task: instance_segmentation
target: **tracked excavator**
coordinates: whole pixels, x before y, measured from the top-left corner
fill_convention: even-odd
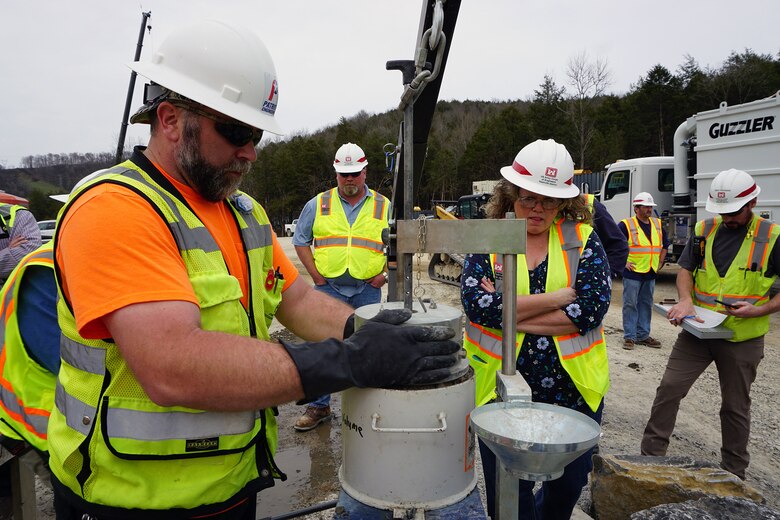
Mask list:
[[[485,205],[490,197],[490,193],[476,193],[460,197],[454,207],[446,208],[438,204],[434,206],[436,218],[445,220],[464,219],[485,219]],[[434,280],[459,287],[464,263],[464,255],[443,253],[436,253],[431,255],[431,259],[428,268],[429,277]]]

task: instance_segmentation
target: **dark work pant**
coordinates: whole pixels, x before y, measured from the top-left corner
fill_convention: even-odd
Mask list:
[[[743,479],[749,463],[748,444],[750,429],[750,388],[756,377],[757,368],[764,355],[764,337],[760,337],[736,343],[718,339],[700,340],[688,332],[682,331],[675,342],[664,374],[658,388],[641,444],[642,455],[665,456],[671,435],[674,429],[681,400],[685,397],[693,384],[714,360],[719,376],[721,399],[720,415],[722,436],[721,467]]]
[[[535,496],[533,492],[535,481],[519,480],[519,520],[569,520],[580,496],[583,487],[587,484],[588,476],[592,469],[592,448],[565,467],[563,475],[557,479],[543,482]],[[496,457],[487,445],[479,439],[479,445],[484,477],[488,515],[492,518],[496,517],[495,503],[496,483]],[[600,424],[604,405],[603,400],[597,411],[593,412],[588,409],[584,414],[590,417]]]

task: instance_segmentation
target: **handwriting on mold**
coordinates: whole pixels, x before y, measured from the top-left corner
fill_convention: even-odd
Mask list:
[[[347,427],[347,429],[357,432],[359,434],[361,438],[363,438],[363,434],[362,433],[363,427],[350,421],[349,416],[345,415],[343,417],[343,425]]]

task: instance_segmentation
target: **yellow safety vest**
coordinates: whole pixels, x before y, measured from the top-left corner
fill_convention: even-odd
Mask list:
[[[2,328],[0,334],[2,345],[0,352],[0,433],[12,438],[25,441],[39,450],[44,452],[48,449],[47,430],[50,413],[53,406],[56,381],[57,377],[30,357],[23,342],[18,321],[17,306],[19,292],[22,280],[28,267],[33,266],[42,266],[53,270],[52,244],[48,242],[23,258],[10,275],[0,294],[0,312],[2,312]]]
[[[569,375],[591,410],[596,411],[610,385],[607,353],[603,325],[598,326],[584,335],[573,333],[553,337],[561,364]],[[566,219],[558,219],[550,230],[548,249],[548,268],[545,289],[550,292],[566,287],[574,287],[580,259],[584,245],[593,230],[591,226]],[[480,406],[496,398],[496,373],[501,369],[502,349],[502,329],[490,328],[468,321],[464,335],[464,346],[476,378],[476,405]],[[530,295],[528,270],[525,255],[517,255],[517,295]],[[516,339],[516,359],[519,354],[526,333],[518,331]]]
[[[712,261],[712,251],[715,234],[722,222],[722,217],[717,217],[697,222],[695,229],[696,235],[704,235],[706,240],[705,255],[702,264],[696,272],[693,293],[694,304],[716,311],[724,310],[723,306],[715,302],[716,299],[729,303],[745,301],[757,306],[765,305],[770,300],[770,289],[776,277],[767,278],[764,274],[768,258],[780,233],[780,226],[758,216],[754,216],[742,245],[722,279]],[[739,342],[765,335],[769,329],[769,315],[752,318],[741,318],[728,316],[722,324],[735,333],[728,341]]]
[[[345,273],[348,269],[351,276],[356,279],[365,280],[372,278],[384,270],[386,262],[383,243],[381,237],[383,230],[388,227],[388,206],[386,198],[373,190],[369,190],[370,194],[366,199],[354,223],[350,226],[338,195],[338,189],[334,188],[317,196],[317,211],[312,229],[314,238],[314,259],[317,270],[324,278],[335,278]]]
[[[592,194],[583,194],[586,203],[589,210],[592,212],[594,211],[594,206],[595,196]]]
[[[150,400],[112,340],[89,340],[79,336],[74,315],[62,291],[62,279],[58,279],[60,294],[57,312],[62,333],[60,370],[56,398],[49,425],[50,468],[59,481],[86,502],[115,508],[160,510],[205,508],[249,495],[273,484],[273,477],[284,478],[271,458],[277,443],[276,422],[272,410],[233,412],[212,412],[179,406],[161,407]],[[129,160],[79,190],[62,210],[63,216],[82,193],[96,184],[111,183],[127,186],[154,207],[168,225],[180,252],[199,303],[203,329],[269,339],[268,327],[281,300],[281,285],[265,290],[266,273],[273,271],[272,229],[263,208],[248,196],[236,193],[228,202],[239,229],[247,260],[249,287],[249,309],[240,304],[242,293],[238,280],[229,273],[217,243],[198,217],[180,200],[157,184],[165,179],[156,171],[151,175]],[[60,229],[56,229],[55,249]]]
[[[663,248],[661,220],[657,218],[649,218],[650,224],[651,236],[648,238],[639,226],[639,221],[635,216],[621,221],[626,227],[628,231],[628,239],[629,253],[627,261],[634,264],[634,272],[641,273],[648,273],[651,269],[657,273],[660,261],[660,255]]]
[[[14,226],[16,215],[19,210],[26,210],[28,209],[20,205],[15,205],[0,203],[0,227],[3,232],[10,233]]]

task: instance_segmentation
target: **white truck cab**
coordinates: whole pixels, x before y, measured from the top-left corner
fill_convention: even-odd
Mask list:
[[[646,192],[652,194],[657,205],[658,217],[672,206],[674,187],[674,157],[645,157],[618,161],[607,166],[607,172],[598,198],[605,206],[616,222],[634,216],[632,201],[639,192]]]

